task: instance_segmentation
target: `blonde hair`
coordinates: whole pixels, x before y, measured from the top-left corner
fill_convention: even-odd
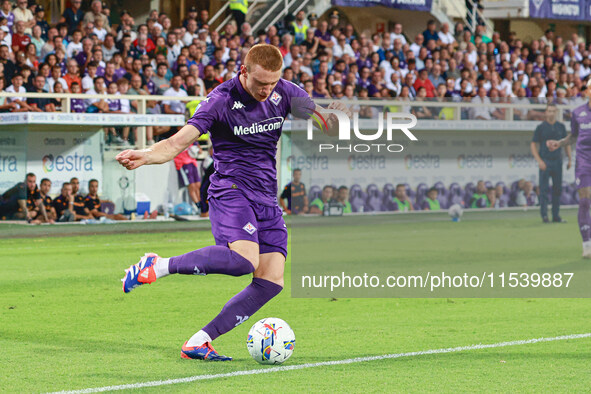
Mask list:
[[[264,69],[268,71],[280,71],[283,65],[283,58],[278,48],[269,44],[256,44],[248,52],[244,60],[244,63],[249,73],[255,65],[259,65]]]

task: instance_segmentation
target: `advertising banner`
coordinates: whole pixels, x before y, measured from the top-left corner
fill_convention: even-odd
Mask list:
[[[589,0],[529,0],[529,14],[532,18],[555,19],[578,20],[582,21],[588,19],[591,14],[589,10],[591,3]]]
[[[26,170],[26,132],[4,131],[0,131],[0,193],[6,191],[19,182],[24,181]]]
[[[415,11],[425,11],[429,12],[431,10],[432,0],[332,0],[332,4],[336,6],[362,7],[377,6],[382,6],[400,9],[403,9]]]
[[[100,186],[102,178],[102,157],[101,152],[102,134],[98,132],[71,132],[49,131],[28,131],[27,136],[27,172],[34,172],[39,180],[45,177],[52,181],[51,194],[59,194],[63,183],[68,181],[73,177],[79,178],[81,190],[88,191],[88,181],[93,178],[98,180]]]

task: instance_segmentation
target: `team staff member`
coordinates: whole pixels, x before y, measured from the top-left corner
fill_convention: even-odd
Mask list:
[[[102,217],[106,217],[113,220],[128,220],[125,216],[121,214],[107,214],[101,211],[101,201],[98,195],[98,181],[95,179],[91,179],[89,182],[89,194],[84,198],[85,207],[96,220]]]
[[[43,215],[38,215],[36,221],[35,219],[32,223],[38,224],[43,223],[54,223],[57,218],[55,210],[53,206],[51,197],[48,195],[51,188],[51,182],[48,178],[43,178],[40,183],[39,192],[39,196],[41,201],[40,206],[43,206],[47,214],[47,221],[41,216]]]
[[[62,184],[61,194],[53,200],[53,206],[56,212],[56,217],[58,218],[58,222],[71,222],[75,221],[74,204],[74,197],[72,193],[72,187],[70,183],[66,182]]]
[[[27,188],[24,182],[19,182],[0,196],[0,220],[22,220],[28,218],[27,203]]]
[[[280,197],[279,201],[282,208],[287,214],[293,214],[308,213],[308,199],[306,193],[305,185],[300,182],[302,173],[300,169],[293,169],[293,181],[286,185]],[[288,203],[286,207],[284,200],[287,199]]]
[[[559,215],[560,203],[560,198],[562,190],[562,153],[561,149],[550,151],[546,143],[549,140],[560,140],[566,137],[567,133],[564,124],[556,120],[557,108],[555,104],[548,104],[545,113],[545,121],[538,125],[534,133],[530,146],[532,154],[538,163],[539,169],[539,183],[540,191],[539,196],[541,217],[544,223],[549,223],[547,208],[548,198],[549,179],[552,178],[552,222],[564,222]],[[571,153],[571,146],[566,144],[565,149],[568,160],[567,169],[570,169],[572,160]]]
[[[79,182],[78,178],[74,177],[70,179],[70,184],[72,188],[72,193],[74,200],[74,206],[75,220],[78,221],[86,219],[92,219],[93,217],[90,212],[86,207],[85,202],[85,197],[78,192],[80,191]]]
[[[39,189],[36,183],[36,176],[32,173],[28,173],[26,176],[27,198],[27,220],[31,221],[36,219],[48,223],[54,223],[48,216],[40,194]]]

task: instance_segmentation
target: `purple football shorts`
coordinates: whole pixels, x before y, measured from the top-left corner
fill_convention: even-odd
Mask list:
[[[212,227],[212,231],[217,245],[224,245],[239,240],[248,240],[259,244],[260,254],[278,252],[287,257],[287,246],[288,232],[282,214],[282,210],[277,206],[267,206],[248,200],[241,191],[235,190],[218,197],[209,197],[209,215]]]
[[[200,182],[200,179],[198,167],[195,165],[190,163],[184,165],[177,171],[178,175],[179,185],[182,187],[188,186],[190,184]]]

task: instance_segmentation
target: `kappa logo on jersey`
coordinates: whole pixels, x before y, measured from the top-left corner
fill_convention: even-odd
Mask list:
[[[253,226],[249,221],[243,228],[245,231],[251,235],[257,230],[255,226]]]
[[[271,95],[270,101],[277,106],[281,100],[282,98],[282,96],[276,92],[272,92],[274,93]]]
[[[237,109],[241,109],[245,107],[240,101],[234,101],[233,108],[232,106],[231,110]]]

